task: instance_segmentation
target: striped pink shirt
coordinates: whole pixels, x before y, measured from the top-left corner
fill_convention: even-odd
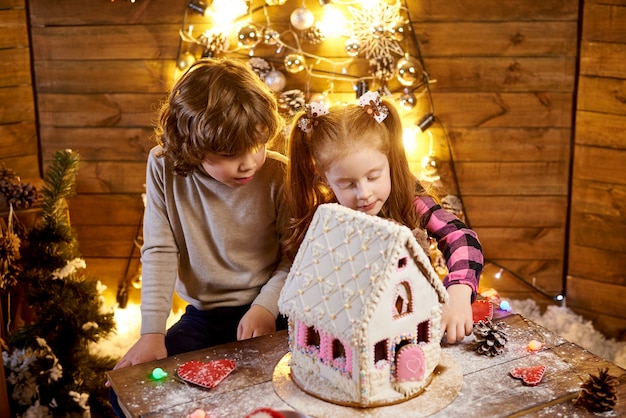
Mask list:
[[[483,258],[482,247],[475,232],[469,228],[459,219],[450,212],[443,208],[430,196],[419,196],[414,199],[414,206],[420,217],[422,226],[426,228],[428,235],[438,241],[438,247],[445,257],[448,273],[443,282],[446,287],[455,284],[466,284],[472,288],[472,301],[475,301],[480,276],[483,266]]]

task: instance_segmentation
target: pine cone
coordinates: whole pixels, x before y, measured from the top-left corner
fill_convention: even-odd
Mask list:
[[[314,45],[319,44],[325,40],[325,36],[322,30],[317,26],[315,25],[302,32],[302,41]]]
[[[476,351],[481,354],[489,356],[495,356],[501,354],[504,350],[505,345],[507,341],[507,337],[504,330],[505,326],[504,322],[494,323],[489,319],[479,321],[475,326],[473,333],[477,343]]]
[[[265,80],[266,76],[272,69],[269,63],[265,59],[257,57],[252,57],[248,62],[249,67],[258,75],[261,80]]]
[[[290,115],[294,115],[298,112],[304,109],[306,102],[304,93],[298,89],[294,89],[283,92],[278,99],[278,103],[280,108],[286,110]]]
[[[576,406],[581,406],[592,412],[604,412],[613,410],[616,404],[616,390],[617,378],[608,374],[608,368],[603,369],[599,369],[599,373],[597,376],[591,375],[582,385],[578,396],[575,401]]]
[[[33,204],[39,197],[37,189],[30,183],[23,183],[13,170],[3,165],[0,169],[0,192],[3,196],[7,206],[11,205],[16,209],[25,209],[33,205]]]

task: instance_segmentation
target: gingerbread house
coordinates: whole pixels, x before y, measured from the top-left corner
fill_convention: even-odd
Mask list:
[[[318,208],[295,259],[279,299],[279,309],[289,317],[291,378],[300,388],[318,397],[337,403],[360,406],[377,406],[400,402],[416,395],[427,385],[441,357],[441,310],[448,296],[429,259],[408,228],[387,220],[352,210],[337,204],[325,204]]]

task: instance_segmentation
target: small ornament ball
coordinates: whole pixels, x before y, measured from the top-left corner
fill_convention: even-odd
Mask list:
[[[345,46],[346,54],[351,57],[357,57],[360,51],[360,46],[358,41],[354,39],[351,38],[346,41]]]
[[[283,90],[286,84],[286,79],[285,75],[281,72],[277,70],[273,70],[268,72],[264,80],[270,89],[275,92],[279,92]]]
[[[253,24],[249,24],[244,26],[239,30],[237,38],[238,38],[238,46],[245,48],[253,48],[259,43],[260,39],[259,29]]]
[[[263,40],[265,44],[270,45],[277,45],[280,37],[280,34],[275,30],[270,28],[268,28],[264,30],[263,35]]]
[[[405,36],[406,31],[406,27],[402,21],[396,21],[388,30],[390,34],[391,38],[398,42],[403,40]]]
[[[299,7],[292,12],[290,16],[290,21],[293,27],[300,30],[304,30],[309,28],[314,24],[315,18],[311,10],[304,7]]]
[[[325,106],[325,107],[329,107],[330,103],[327,95],[326,95],[322,93],[315,93],[310,96],[309,103],[319,103]]]
[[[285,69],[289,72],[293,74],[298,73],[304,69],[305,61],[305,57],[300,54],[295,53],[293,54],[289,54],[285,57],[284,61]]]
[[[417,103],[417,99],[413,92],[406,88],[405,88],[403,93],[400,97],[400,103],[404,109],[409,110],[413,109]]]
[[[177,62],[177,66],[179,70],[184,71],[193,64],[196,60],[195,56],[189,52],[184,52],[179,58]]]
[[[397,77],[399,82],[404,86],[410,86],[423,77],[423,69],[421,65],[418,60],[407,55],[400,59],[397,64]]]
[[[371,34],[375,39],[379,39],[385,36],[386,31],[385,28],[382,23],[378,22],[375,22],[371,25],[370,30]]]

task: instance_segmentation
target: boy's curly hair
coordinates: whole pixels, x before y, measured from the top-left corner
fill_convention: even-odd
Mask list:
[[[181,77],[175,84],[168,98],[161,106],[155,131],[157,143],[163,147],[162,156],[172,162],[176,173],[184,176],[201,164],[207,152],[229,155],[238,155],[267,144],[282,133],[284,122],[278,111],[277,101],[272,91],[244,62],[233,59],[202,59],[195,62]]]

